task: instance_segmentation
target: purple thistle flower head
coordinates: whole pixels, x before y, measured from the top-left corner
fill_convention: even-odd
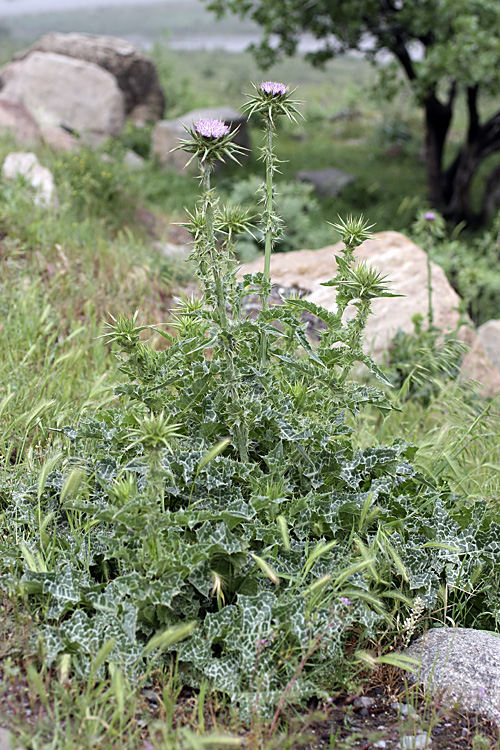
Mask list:
[[[351,601],[346,597],[340,597],[340,599],[339,600],[342,605],[347,606],[345,607],[351,606]]]
[[[205,138],[222,138],[230,133],[230,129],[225,123],[220,120],[206,118],[195,123],[194,128],[195,132]]]
[[[425,213],[425,220],[430,221],[434,221],[436,217],[434,212],[433,212],[430,211]]]
[[[289,87],[281,83],[268,81],[260,84],[259,89],[264,93],[271,96],[285,96],[289,91]]]

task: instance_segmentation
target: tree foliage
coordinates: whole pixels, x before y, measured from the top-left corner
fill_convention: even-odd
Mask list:
[[[426,136],[426,163],[430,199],[447,217],[455,221],[484,219],[491,214],[500,197],[500,167],[493,168],[487,177],[479,216],[473,216],[470,191],[472,181],[483,162],[500,149],[500,108],[494,109],[493,99],[500,89],[500,4],[495,0],[308,0],[209,0],[209,7],[220,15],[228,11],[252,18],[262,27],[263,35],[256,52],[262,64],[269,65],[279,56],[295,54],[301,35],[311,33],[319,42],[318,50],[308,56],[316,65],[348,50],[363,50],[380,67],[382,51],[389,52],[404,74],[425,114]],[[463,144],[458,150],[449,148],[450,129],[460,98],[466,103],[467,123]],[[384,73],[389,70],[384,61]]]

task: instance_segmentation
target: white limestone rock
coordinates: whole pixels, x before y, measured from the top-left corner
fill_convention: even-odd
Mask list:
[[[397,232],[389,231],[376,234],[373,239],[363,243],[356,251],[356,258],[373,266],[389,278],[391,291],[404,296],[393,298],[374,299],[372,309],[374,314],[369,317],[365,337],[365,348],[380,362],[399,328],[407,332],[413,332],[413,316],[418,312],[425,317],[428,307],[427,274],[427,257],[425,252],[408,238]],[[339,255],[342,247],[340,243],[317,250],[303,250],[286,253],[275,253],[271,260],[271,275],[273,283],[283,288],[297,288],[307,291],[305,298],[330,310],[336,310],[335,288],[321,286],[321,282],[329,280],[336,272],[335,255]],[[470,348],[463,358],[461,372],[464,379],[470,379],[480,382],[483,395],[492,396],[500,392],[500,374],[485,351],[476,333],[468,326],[463,326],[459,337],[466,341]],[[431,274],[433,293],[434,324],[443,331],[455,330],[460,319],[458,309],[460,298],[448,281],[442,268],[431,262]],[[241,267],[239,274],[263,272],[263,256],[254,261]],[[348,310],[346,314],[354,316],[355,310]]]
[[[96,64],[54,53],[33,52],[24,59],[10,63],[1,71],[2,95],[21,103],[30,111],[40,127],[50,128],[62,126],[83,136],[89,136],[93,142],[111,135],[117,135],[122,129],[125,118],[124,97],[113,75]]]
[[[24,178],[30,187],[33,188],[33,201],[35,205],[44,206],[57,205],[57,199],[53,176],[51,172],[40,164],[35,154],[30,152],[12,152],[6,156],[2,169],[2,177],[7,180],[16,179],[20,177]]]
[[[417,681],[424,686],[427,691],[442,697],[451,705],[458,704],[462,709],[483,715],[500,726],[500,638],[491,633],[473,629],[444,627],[431,629],[423,636],[419,638],[404,651],[404,655],[420,660],[420,667],[417,673],[408,675],[411,681]]]

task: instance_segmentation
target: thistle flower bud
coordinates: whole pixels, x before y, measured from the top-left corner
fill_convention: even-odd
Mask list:
[[[260,91],[269,96],[274,97],[280,96],[282,97],[289,93],[289,87],[282,83],[274,82],[267,81],[260,84],[259,89]]]
[[[289,87],[282,83],[269,81],[265,81],[258,85],[253,84],[256,93],[249,95],[249,100],[242,109],[250,118],[255,112],[263,115],[272,124],[276,116],[281,115],[285,115],[291,120],[296,121],[296,117],[299,113],[295,105],[299,103],[290,99],[291,93]]]
[[[191,138],[185,140],[181,140],[179,145],[173,151],[181,149],[193,154],[192,159],[196,157],[203,162],[213,163],[217,159],[222,162],[228,157],[237,163],[236,154],[241,154],[245,149],[232,141],[236,131],[231,132],[230,128],[222,120],[206,118],[198,121],[190,128],[185,128]]]
[[[220,120],[206,118],[195,123],[194,130],[196,133],[204,138],[221,138],[229,134],[230,130],[228,126]]]

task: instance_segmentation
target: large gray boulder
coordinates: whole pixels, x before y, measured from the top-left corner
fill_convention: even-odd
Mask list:
[[[484,348],[499,371],[500,371],[500,320],[489,320],[478,328],[478,335]]]
[[[451,705],[457,704],[464,710],[481,714],[500,726],[500,638],[490,633],[472,629],[443,627],[429,630],[425,635],[419,638],[404,651],[405,655],[419,660],[420,666],[415,674],[410,674],[410,680],[419,682],[426,690],[443,698]]]
[[[40,145],[42,138],[38,124],[28,110],[19,102],[8,98],[0,94],[0,135],[11,135],[19,146],[29,146],[34,147]]]
[[[363,243],[356,252],[357,260],[368,262],[389,278],[391,290],[404,296],[396,298],[375,299],[372,307],[374,314],[369,317],[365,335],[366,347],[377,360],[382,360],[399,328],[407,332],[412,332],[414,327],[412,319],[416,312],[426,316],[428,305],[427,278],[427,257],[425,252],[402,234],[390,231],[376,234],[373,239]],[[335,274],[336,266],[335,255],[339,255],[342,247],[341,243],[318,250],[303,250],[286,253],[275,253],[271,260],[271,274],[273,283],[280,287],[305,290],[305,298],[330,310],[336,310],[335,288],[320,286]],[[470,379],[480,382],[483,395],[492,396],[500,392],[500,374],[485,351],[476,333],[468,326],[463,326],[459,336],[466,341],[471,350],[462,359],[462,374],[465,379]],[[443,331],[455,330],[460,319],[458,310],[460,299],[448,281],[442,268],[431,262],[431,274],[433,293],[434,324]],[[263,271],[263,256],[255,261],[241,267],[239,274]],[[347,313],[354,316],[354,309]]]
[[[191,128],[197,121],[208,118],[221,120],[233,131],[238,129],[233,141],[245,148],[249,148],[250,142],[247,124],[247,118],[240,112],[227,106],[216,107],[193,110],[173,120],[162,120],[156,123],[152,135],[152,152],[163,166],[181,172],[185,169],[191,155],[181,150],[171,151],[179,145],[179,140],[189,138],[186,128]],[[193,164],[193,170],[197,167]]]
[[[44,36],[29,48],[17,54],[14,59],[19,60],[27,58],[34,52],[54,53],[96,64],[114,76],[123,95],[126,116],[134,121],[141,122],[154,122],[162,117],[165,105],[165,94],[159,81],[157,71],[153,61],[128,41],[109,36],[80,33],[52,33]]]
[[[1,72],[0,77],[3,84],[2,95],[19,102],[27,108],[41,127],[50,127],[61,126],[96,140],[118,134],[122,129],[125,118],[124,98],[113,75],[96,64],[54,53],[34,52],[23,59],[10,64]]]

